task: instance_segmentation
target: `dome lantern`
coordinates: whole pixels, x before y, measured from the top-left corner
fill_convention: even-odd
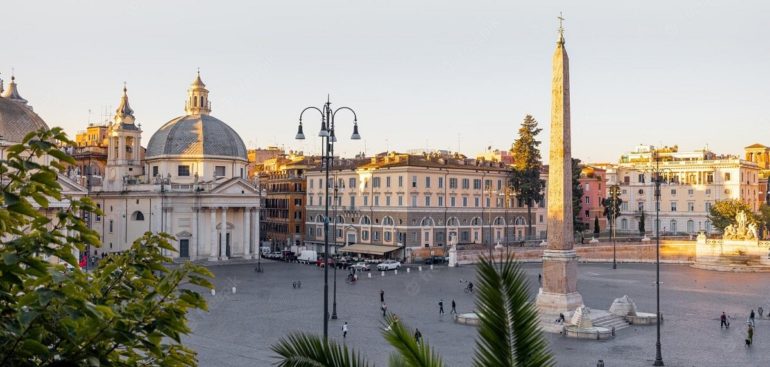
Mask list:
[[[188,90],[188,98],[185,105],[185,112],[189,115],[208,115],[211,111],[211,107],[208,97],[209,91],[205,88],[205,84],[202,82],[199,70],[195,79]]]

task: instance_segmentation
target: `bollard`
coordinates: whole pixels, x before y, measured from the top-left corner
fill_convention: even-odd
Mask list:
[[[422,271],[422,266],[418,266],[418,271],[422,272],[420,271]]]
[[[211,290],[211,295],[214,296],[216,295],[216,291],[213,287]]]
[[[397,275],[398,273],[398,269],[395,269],[394,271],[394,275]]]
[[[381,271],[381,276],[384,277],[385,276],[385,272],[383,271]]]
[[[407,268],[406,271],[408,273],[410,273],[410,268]]]
[[[232,288],[232,293],[235,294],[236,292],[236,288],[234,285]]]
[[[370,271],[367,275],[368,275],[368,278],[371,278],[372,276]]]
[[[432,263],[430,266],[430,270],[433,270],[434,267]]]

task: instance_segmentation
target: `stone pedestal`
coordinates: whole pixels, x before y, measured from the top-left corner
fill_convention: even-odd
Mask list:
[[[543,316],[556,318],[561,313],[565,315],[583,305],[582,297],[577,290],[577,256],[574,250],[545,250],[543,256],[543,274],[542,285],[536,299],[536,305]]]

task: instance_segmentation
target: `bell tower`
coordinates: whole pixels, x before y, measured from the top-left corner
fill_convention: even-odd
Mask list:
[[[141,128],[135,124],[135,118],[128,99],[126,86],[124,85],[122,98],[108,130],[108,145],[106,175],[105,187],[109,190],[122,189],[125,185],[135,181],[137,176],[142,175],[142,167]]]

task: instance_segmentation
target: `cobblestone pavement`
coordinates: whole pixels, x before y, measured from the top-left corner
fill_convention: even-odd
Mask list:
[[[194,312],[190,316],[193,333],[184,342],[199,352],[200,366],[268,366],[275,362],[269,347],[289,332],[299,330],[322,334],[323,271],[315,266],[283,263],[265,263],[265,273],[255,273],[253,264],[214,266],[210,268],[216,275],[217,296],[207,295],[210,312]],[[770,319],[757,319],[753,348],[745,348],[744,341],[749,310],[761,306],[770,312],[770,273],[720,273],[694,269],[684,265],[661,265],[661,309],[665,319],[661,329],[663,358],[667,366],[770,366]],[[344,281],[345,271],[337,272],[337,320],[330,320],[329,335],[342,341],[341,325],[346,320],[350,326],[346,344],[361,351],[378,365],[384,366],[391,349],[380,335],[382,319],[379,298],[380,289],[384,290],[388,310],[394,312],[410,327],[418,327],[427,341],[453,366],[469,366],[472,360],[476,331],[475,327],[455,324],[449,314],[439,317],[437,302],[443,298],[447,314],[454,298],[459,312],[473,311],[473,297],[463,292],[461,280],[472,279],[476,270],[471,266],[456,268],[437,267],[432,272],[424,265],[421,273],[415,267],[408,275],[404,270],[381,277],[378,271],[352,285]],[[548,338],[559,366],[596,366],[597,360],[603,359],[606,366],[650,366],[655,355],[655,326],[633,326],[618,332],[616,339],[602,342],[567,339],[549,333]],[[621,264],[614,271],[609,264],[580,264],[578,286],[588,307],[607,310],[613,299],[627,294],[635,301],[640,312],[655,312],[655,267],[651,264]],[[528,264],[524,267],[530,276],[531,294],[535,295],[540,264]],[[730,330],[720,330],[718,317],[723,310],[733,317]],[[292,280],[302,279],[302,289],[292,289]],[[330,298],[333,289],[330,276]]]

